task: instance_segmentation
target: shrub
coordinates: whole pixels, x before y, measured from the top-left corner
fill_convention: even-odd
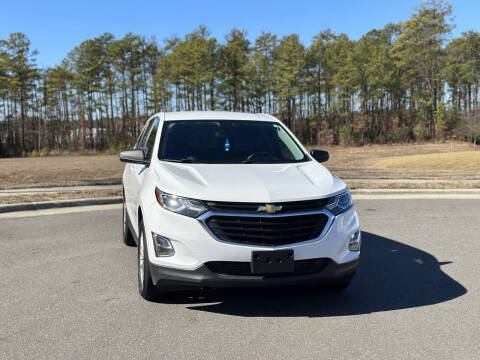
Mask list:
[[[340,140],[341,144],[345,146],[350,145],[353,143],[353,135],[351,130],[351,128],[345,125],[341,127],[339,131]]]
[[[417,141],[421,141],[425,139],[426,135],[425,129],[422,123],[417,123],[413,129],[413,131],[415,138]]]
[[[110,140],[109,145],[109,150],[111,153],[115,153],[117,150],[117,145],[115,140]]]
[[[322,121],[321,124],[321,129],[318,131],[317,136],[317,142],[315,143],[319,144],[334,145],[335,141],[334,131],[328,127],[328,123],[326,121]]]
[[[47,147],[43,147],[40,151],[39,155],[41,156],[45,156],[48,155],[48,149]]]
[[[447,113],[446,115],[445,105],[443,101],[440,101],[435,115],[436,115],[436,135],[442,139],[445,140],[447,127],[446,125],[446,121]]]
[[[392,136],[392,140],[395,142],[406,142],[410,140],[411,138],[411,132],[408,126],[401,126],[393,130]]]

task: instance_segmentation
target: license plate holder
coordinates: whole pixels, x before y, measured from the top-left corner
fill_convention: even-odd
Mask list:
[[[293,249],[288,249],[286,250],[256,251],[252,251],[251,268],[251,273],[258,275],[269,274],[290,273],[294,272],[294,253]]]

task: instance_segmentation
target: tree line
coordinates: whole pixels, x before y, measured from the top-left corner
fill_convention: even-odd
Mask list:
[[[8,156],[52,150],[116,149],[133,144],[147,118],[158,111],[219,110],[268,113],[278,117],[306,144],[359,144],[442,139],[452,137],[475,142],[479,136],[480,33],[470,30],[453,39],[452,7],[447,1],[430,0],[421,4],[406,21],[370,31],[357,40],[326,30],[315,36],[309,46],[305,46],[296,34],[281,37],[264,31],[252,43],[244,30],[232,29],[222,42],[211,36],[206,26],[200,26],[182,38],[171,36],[160,46],[155,39],[129,33],[119,40],[109,33],[84,41],[70,51],[59,65],[40,69],[35,62],[36,55],[27,36],[22,33],[11,33],[8,38],[0,41],[0,155]]]

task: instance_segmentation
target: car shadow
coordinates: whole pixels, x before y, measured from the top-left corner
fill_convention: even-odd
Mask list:
[[[244,289],[213,291],[197,296],[190,296],[178,302],[188,304],[188,309],[215,313],[249,317],[305,316],[310,317],[342,316],[363,314],[431,305],[447,301],[461,296],[467,292],[466,288],[443,272],[440,267],[451,262],[438,262],[436,258],[424,251],[397,241],[366,232],[362,232],[362,254],[358,272],[351,285],[340,294],[326,290],[317,290],[305,288],[286,288]]]

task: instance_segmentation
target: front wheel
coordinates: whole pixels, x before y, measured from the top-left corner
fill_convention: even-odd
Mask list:
[[[149,265],[148,250],[147,251],[145,232],[142,220],[139,225],[138,253],[138,280],[139,292],[141,296],[145,299],[150,301],[154,300],[155,296],[156,288],[152,281],[151,276]]]
[[[123,206],[122,210],[123,228],[123,243],[129,246],[135,246],[136,244],[133,237],[128,225],[127,218],[127,211],[125,201],[125,195],[124,190],[122,194],[123,196]]]

